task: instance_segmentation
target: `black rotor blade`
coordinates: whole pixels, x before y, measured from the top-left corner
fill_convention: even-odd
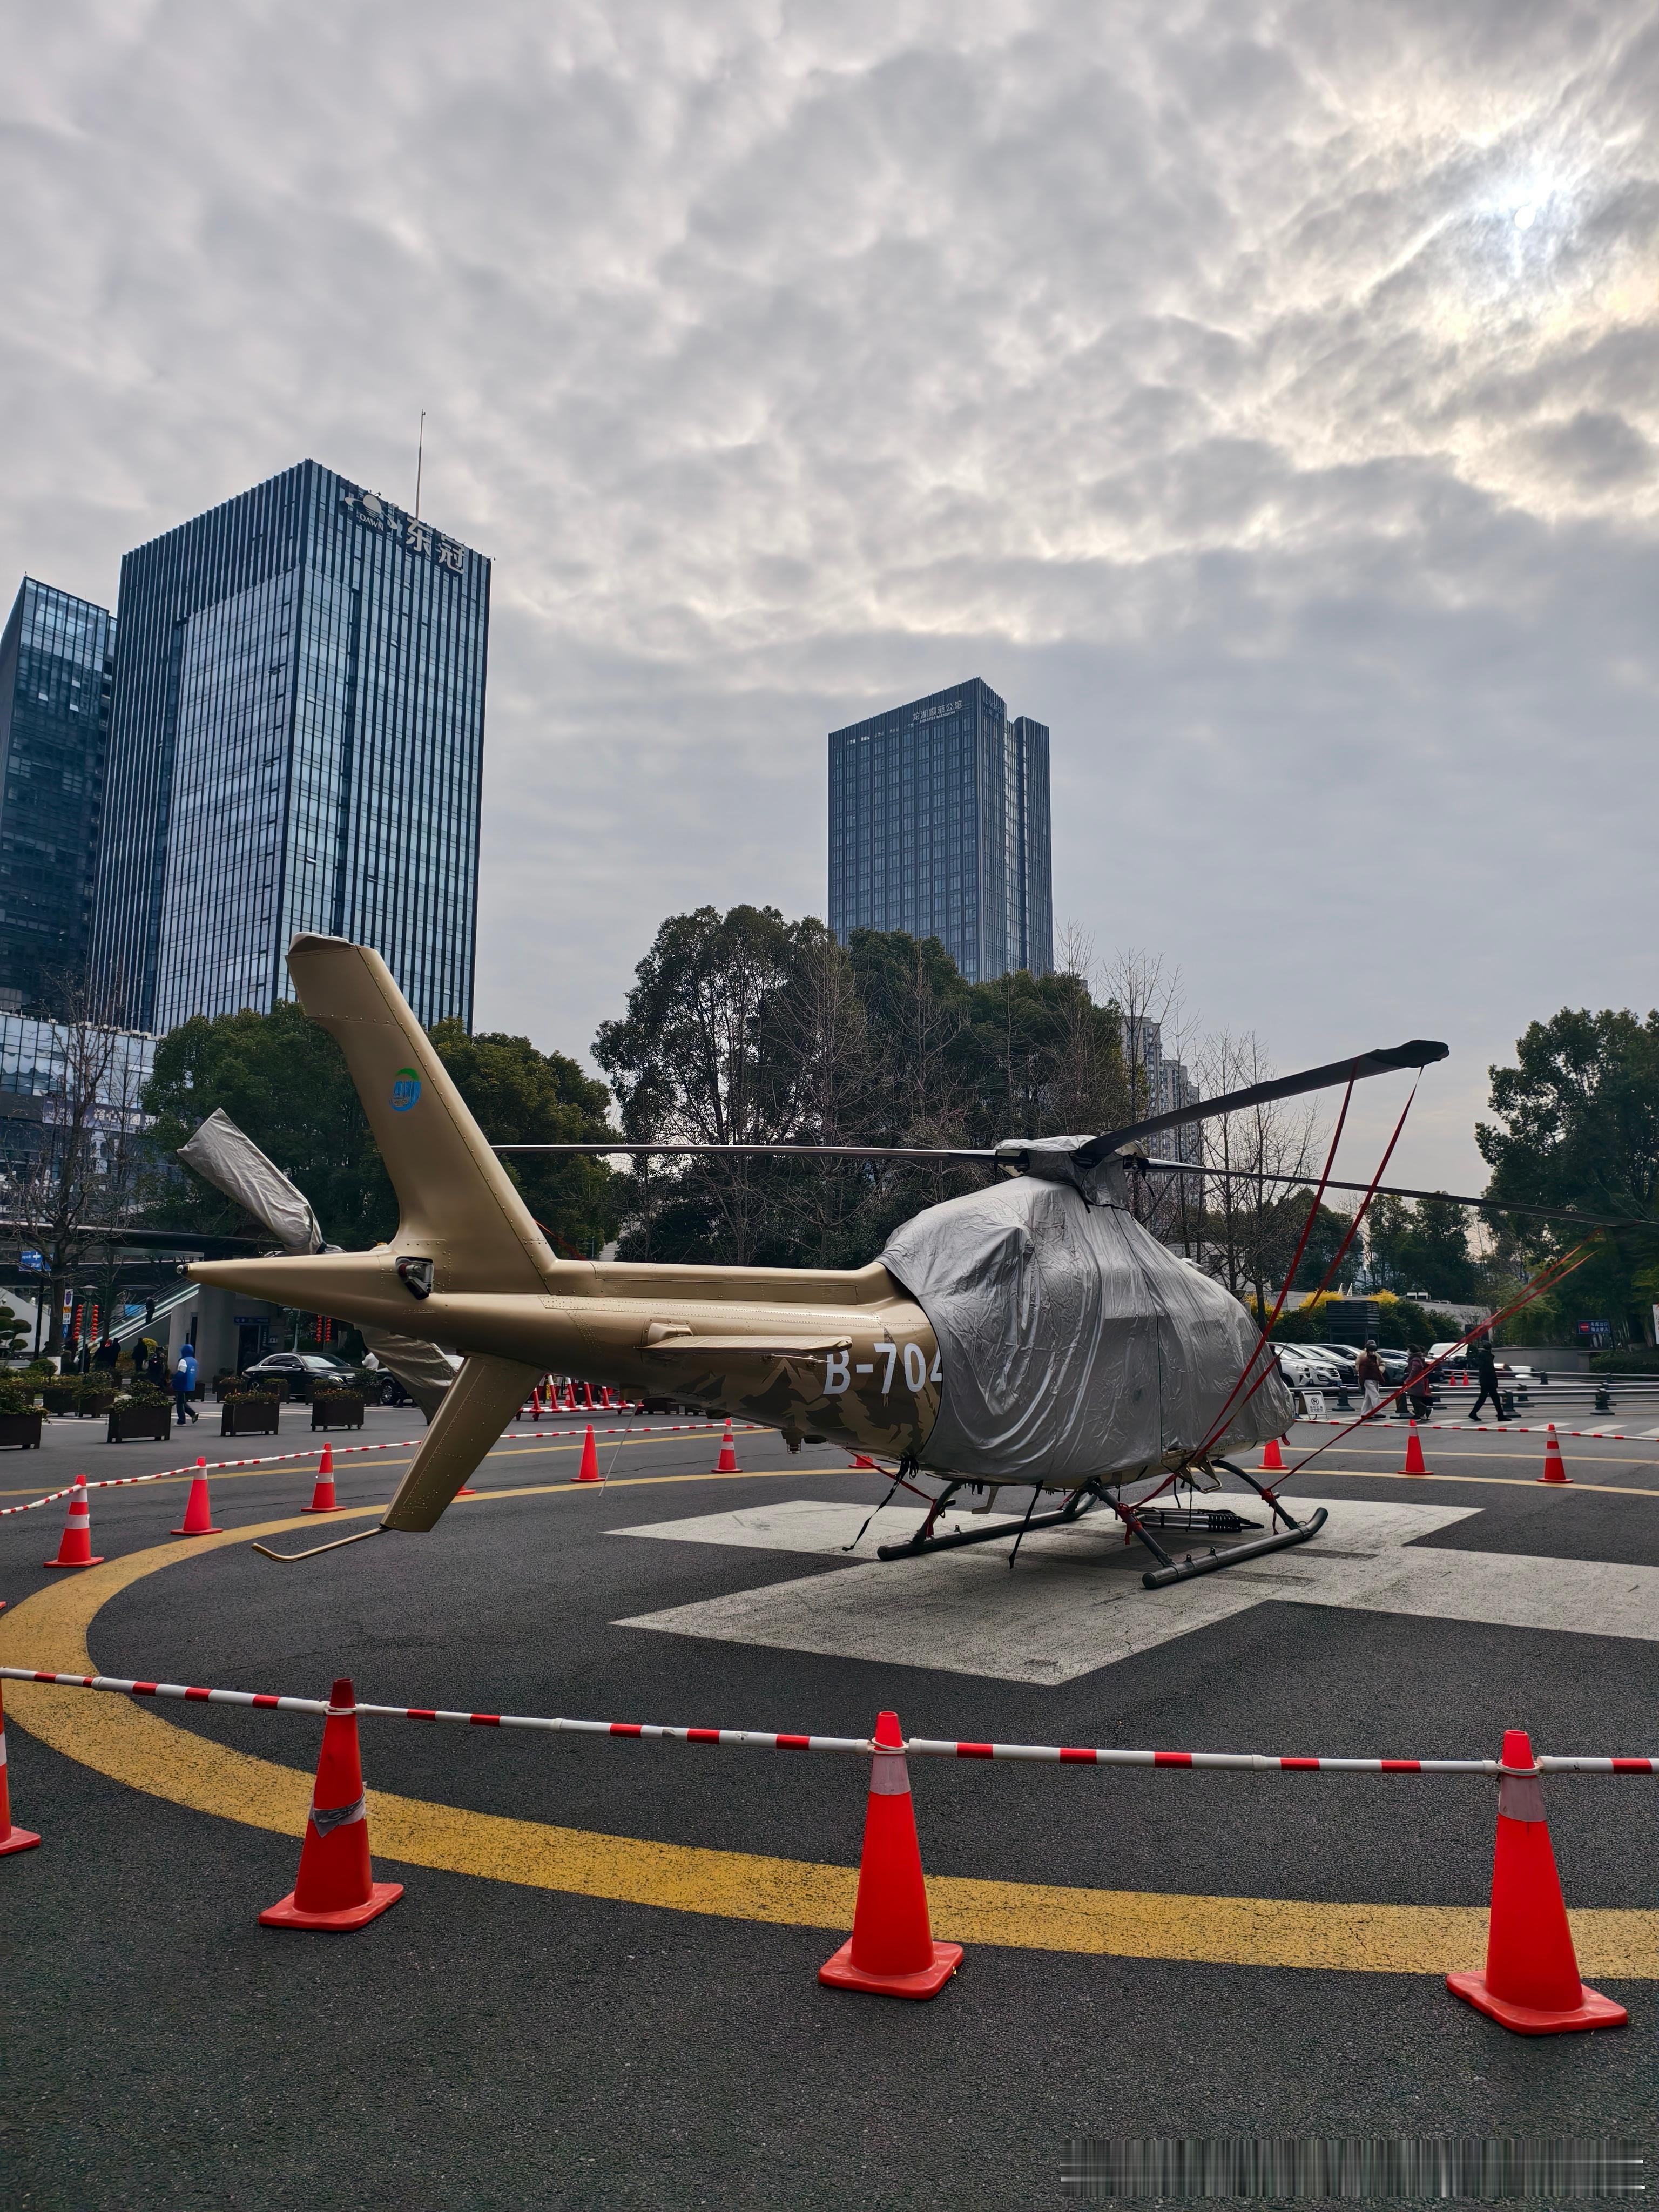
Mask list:
[[[1091,1167],[1127,1142],[1222,1115],[1376,1075],[1422,1067],[1448,1057],[1449,1048],[1442,1042],[1413,1040],[1394,1048],[1378,1048],[1346,1060],[1189,1104],[1097,1136],[1074,1156],[1079,1167]]]
[[[1642,1230],[1652,1233],[1659,1232],[1659,1222],[1635,1217],[1595,1217],[1573,1211],[1403,1187],[1377,1185],[1375,1194],[1413,1200],[1436,1199],[1471,1208],[1565,1222],[1583,1227]],[[1218,1182],[1234,1178],[1261,1183],[1285,1183],[1312,1190],[1316,1180],[1309,1176],[1212,1167],[1154,1158],[1136,1164],[1147,1170],[1170,1174],[1183,1174]],[[1332,1180],[1326,1182],[1325,1189],[1363,1194],[1372,1189],[1370,1185]]]
[[[994,1164],[997,1156],[992,1149],[969,1147],[920,1147],[784,1143],[767,1144],[657,1143],[621,1139],[568,1143],[496,1145],[490,1148],[498,1154],[604,1155],[725,1157],[729,1158],[839,1158],[917,1160],[961,1159]]]

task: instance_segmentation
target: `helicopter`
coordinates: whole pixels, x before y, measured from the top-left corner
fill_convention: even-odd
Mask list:
[[[1443,1060],[1446,1044],[1419,1039],[1179,1108],[1096,1136],[1020,1139],[944,1156],[989,1167],[996,1180],[913,1216],[866,1267],[843,1270],[570,1260],[556,1256],[377,952],[344,939],[299,934],[287,957],[300,1004],[340,1044],[401,1208],[396,1236],[373,1250],[297,1249],[260,1258],[190,1263],[191,1279],[351,1322],[374,1340],[459,1353],[459,1370],[429,1404],[430,1424],[392,1504],[376,1527],[283,1559],[307,1559],[386,1532],[429,1532],[544,1373],[568,1373],[778,1429],[791,1449],[824,1441],[897,1462],[896,1476],[931,1502],[917,1534],[878,1552],[890,1559],[1065,1522],[1107,1506],[1155,1561],[1142,1579],[1152,1589],[1311,1538],[1323,1523],[1322,1509],[1300,1522],[1224,1454],[1284,1434],[1297,1409],[1269,1355],[1247,1392],[1239,1386],[1262,1348],[1260,1326],[1226,1290],[1158,1242],[1133,1212],[1132,1180],[1164,1165],[1146,1158],[1141,1139],[1203,1118]],[[1222,1468],[1239,1475],[1273,1510],[1272,1534],[1179,1565],[1160,1542],[1159,1530],[1233,1532],[1255,1527],[1226,1509],[1146,1507],[1176,1475],[1198,1488],[1219,1489]],[[939,1158],[931,1147],[655,1146],[620,1140],[501,1152],[796,1153],[880,1159]],[[1025,1521],[936,1535],[939,1511],[962,1496],[991,1498],[1010,1486],[1032,1492]],[[1065,1502],[1037,1516],[1042,1493]]]

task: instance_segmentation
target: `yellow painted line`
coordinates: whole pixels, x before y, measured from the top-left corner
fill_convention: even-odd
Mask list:
[[[1377,1972],[1436,1973],[1480,1967],[1484,1955],[1486,1909],[1154,1893],[937,1875],[927,1885],[936,1935],[963,1943],[1133,1958]],[[858,1876],[852,1868],[653,1841],[489,1814],[370,1789],[367,1806],[377,1854],[392,1861],[559,1893],[716,1917],[841,1931],[851,1924]],[[14,1717],[55,1750],[126,1786],[197,1811],[297,1838],[302,1833],[311,1789],[309,1773],[245,1753],[174,1726],[130,1699],[21,1683],[11,1686]],[[0,1663],[75,1673],[97,1671],[87,1643],[91,1624],[107,1601],[149,1574],[250,1536],[316,1530],[315,1520],[296,1516],[210,1538],[174,1541],[129,1555],[37,1593],[0,1618]],[[1589,1908],[1571,1916],[1582,1970],[1590,1976],[1649,1979],[1659,1977],[1659,1911]],[[349,1509],[343,1520],[384,1510]]]

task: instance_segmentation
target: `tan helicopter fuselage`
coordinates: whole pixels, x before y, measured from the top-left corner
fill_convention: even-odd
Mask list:
[[[937,1416],[941,1376],[937,1344],[923,1312],[878,1262],[849,1272],[556,1261],[540,1294],[443,1289],[443,1255],[403,1238],[397,1249],[198,1263],[189,1271],[196,1279],[339,1320],[427,1339],[458,1353],[508,1360],[532,1370],[616,1387],[629,1396],[665,1397],[781,1429],[793,1445],[809,1436],[867,1452],[919,1455]],[[398,1257],[432,1257],[436,1286],[417,1300],[398,1272]]]

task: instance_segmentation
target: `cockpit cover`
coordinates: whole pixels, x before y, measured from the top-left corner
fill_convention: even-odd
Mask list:
[[[889,1271],[924,1310],[940,1347],[943,1381],[939,1415],[920,1455],[923,1466],[988,1479],[1022,1482],[1136,1474],[1176,1465],[1208,1437],[1260,1334],[1243,1306],[1224,1289],[1159,1244],[1127,1210],[1122,1169],[1115,1163],[1097,1179],[1100,1202],[1091,1204],[1073,1184],[1026,1174],[924,1211],[898,1231],[880,1256]],[[1236,1401],[1218,1452],[1281,1435],[1294,1416],[1293,1399],[1276,1371],[1247,1402]]]

